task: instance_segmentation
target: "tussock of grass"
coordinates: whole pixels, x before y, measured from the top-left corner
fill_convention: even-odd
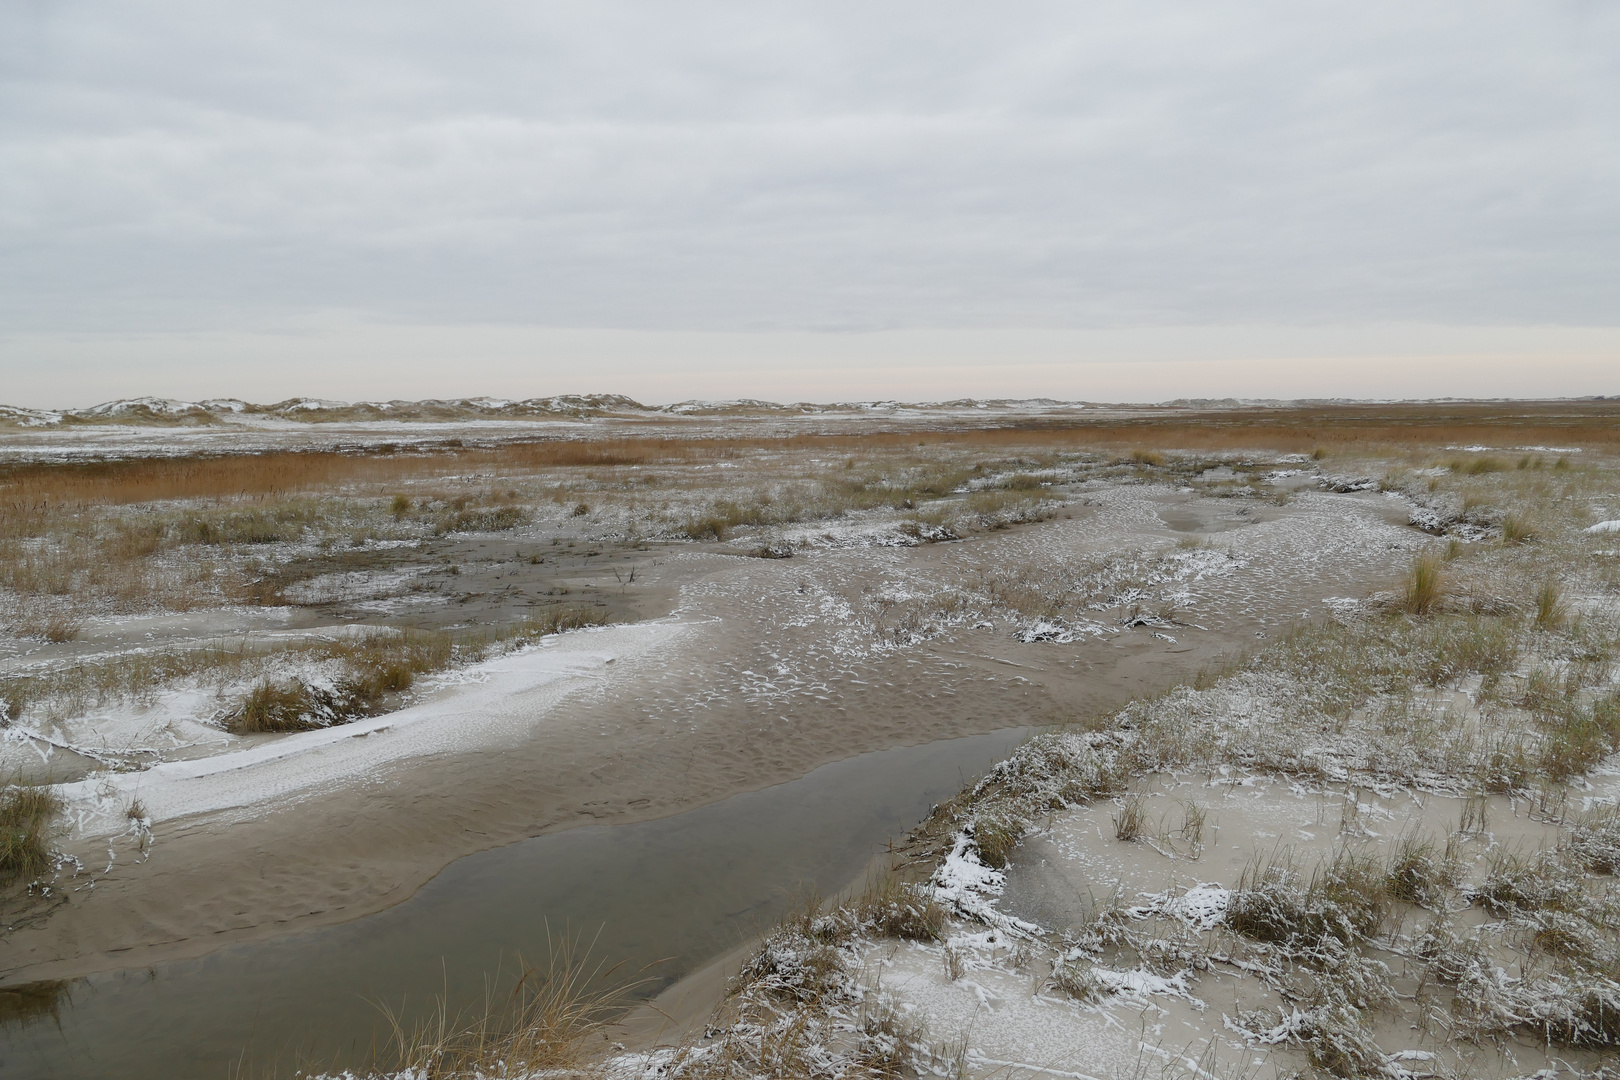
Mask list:
[[[1016,491],[1032,491],[1040,489],[1043,485],[1043,481],[1038,477],[1025,473],[1015,473],[1005,481],[1003,485],[1006,489]]]
[[[1541,531],[1530,520],[1521,514],[1511,513],[1503,521],[1501,528],[1502,543],[1509,545],[1525,544],[1537,539]]]
[[[971,831],[980,860],[984,865],[999,869],[1006,866],[1025,829],[1025,823],[1017,818],[1003,818],[985,813],[974,820]]]
[[[1410,832],[1400,838],[1388,861],[1385,889],[1392,900],[1402,903],[1431,907],[1443,902],[1445,888],[1452,883],[1454,873],[1437,851],[1433,841]]]
[[[280,733],[307,730],[324,725],[316,715],[327,703],[325,693],[296,680],[281,684],[265,680],[253,688],[236,708],[223,720],[223,727],[237,734]]]
[[[1534,624],[1538,629],[1549,630],[1556,629],[1563,624],[1566,614],[1566,606],[1561,586],[1556,579],[1548,578],[1538,590],[1535,598],[1536,608]]]
[[[417,675],[446,667],[453,656],[451,640],[446,634],[414,631],[393,635],[375,634],[355,643],[332,643],[326,651],[345,664],[349,671],[328,687],[317,686],[301,679],[262,679],[220,723],[235,734],[284,733],[345,723],[386,710],[402,694],[412,687]]]
[[[390,1010],[384,1010],[391,1027],[391,1045],[384,1069],[387,1075],[444,1078],[504,1077],[581,1075],[578,1070],[589,1068],[597,1045],[589,1041],[621,1013],[636,982],[617,979],[617,970],[592,960],[577,940],[565,938],[551,943],[545,964],[523,967],[504,994],[488,989],[482,1009],[470,1016],[452,1016],[442,998],[427,1019],[408,1025]]]
[[[1504,471],[1506,467],[1502,461],[1493,457],[1483,456],[1467,460],[1454,461],[1451,465],[1451,471],[1471,476],[1476,476]]]
[[[12,784],[0,791],[0,885],[8,885],[16,881],[33,879],[50,868],[50,858],[46,843],[50,821],[63,808],[60,798],[48,788]]]
[[[1384,1078],[1390,1075],[1383,1052],[1362,1024],[1359,1010],[1343,1004],[1335,1003],[1311,1008],[1303,1013],[1294,1040],[1304,1048],[1308,1062],[1314,1068],[1332,1076],[1348,1078]]]
[[[1414,561],[1402,598],[1402,609],[1409,614],[1420,616],[1429,614],[1438,602],[1442,589],[1441,560],[1426,552]]]
[[[1587,909],[1589,899],[1582,880],[1570,865],[1553,851],[1543,851],[1528,855],[1499,851],[1494,857],[1488,873],[1474,894],[1476,901],[1494,915],[1501,917],[1524,913],[1555,911],[1578,913]]]
[[[317,519],[318,510],[314,503],[286,503],[277,508],[205,513],[194,512],[177,520],[170,528],[170,534],[175,542],[183,544],[216,545],[255,545],[292,542],[301,538],[306,527]]]
[[[1331,947],[1329,937],[1344,946],[1376,935],[1389,915],[1389,898],[1386,875],[1372,859],[1341,849],[1332,860],[1319,865],[1307,880],[1286,851],[1247,866],[1227,908],[1226,925],[1235,932],[1261,942],[1276,945],[1298,956],[1314,956]]]
[[[1086,956],[1065,954],[1054,960],[1049,978],[1049,984],[1072,998],[1083,1003],[1095,1003],[1109,996],[1110,990],[1097,976],[1093,962]]]
[[[1119,814],[1113,817],[1116,839],[1125,842],[1137,841],[1143,834],[1146,824],[1146,815],[1143,801],[1140,796],[1134,795],[1126,798]]]
[[[497,507],[460,511],[445,517],[435,524],[435,531],[440,533],[459,532],[488,532],[509,530],[529,522],[532,518],[531,513],[523,508],[512,506],[497,506]]]
[[[1483,793],[1504,794],[1526,789],[1542,765],[1527,747],[1525,736],[1503,733],[1492,737],[1485,742],[1482,755],[1473,771],[1476,784]]]
[[[939,941],[946,917],[945,908],[933,895],[931,890],[908,885],[896,875],[884,875],[871,884],[855,905],[855,911],[860,924],[880,936],[913,941]]]
[[[1608,875],[1620,874],[1620,807],[1609,806],[1596,809],[1584,815],[1573,824],[1565,845],[1568,852],[1590,873]]]
[[[521,623],[513,636],[522,639],[532,639],[591,626],[606,625],[610,620],[610,614],[603,609],[585,605],[569,605],[551,608],[538,615],[531,616]]]
[[[1057,513],[1058,506],[1042,497],[1030,495],[1021,491],[996,490],[975,491],[968,497],[968,507],[978,527],[990,531],[1004,529],[1016,524],[1025,524],[1049,519]]]

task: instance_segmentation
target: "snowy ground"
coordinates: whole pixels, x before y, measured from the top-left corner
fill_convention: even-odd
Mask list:
[[[1332,856],[1345,843],[1384,858],[1403,835],[1443,836],[1457,828],[1468,800],[1406,790],[1386,798],[1370,791],[1314,790],[1270,777],[1234,774],[1214,778],[1159,777],[1142,787],[1150,835],[1128,843],[1115,837],[1122,798],[1054,815],[1044,829],[1028,838],[1005,874],[958,854],[937,873],[945,893],[981,918],[951,920],[940,944],[870,941],[859,952],[862,978],[930,1032],[962,1039],[969,1075],[1096,1078],[1158,1074],[1165,1063],[1221,1077],[1309,1069],[1307,1055],[1288,1043],[1299,1006],[1267,984],[1263,959],[1244,954],[1241,940],[1219,931],[1232,890],[1255,857],[1285,851],[1305,867]],[[1550,1052],[1529,1042],[1456,1044],[1442,1026],[1417,1031],[1396,1018],[1375,1028],[1392,1075],[1435,1076],[1554,1075],[1563,1059],[1591,1064],[1591,1052]],[[1487,828],[1469,834],[1462,846],[1464,884],[1478,887],[1496,854],[1550,847],[1559,827],[1522,800],[1490,799]],[[1065,944],[1065,933],[1111,911],[1123,912],[1125,925],[1142,939],[1185,940],[1189,965],[1172,958],[1117,969]],[[1404,963],[1434,914],[1408,910],[1385,948],[1369,954],[1390,967],[1398,994],[1418,992],[1421,965]],[[1081,1001],[1054,981],[1054,965],[1082,961],[1096,986],[1093,998]],[[1620,771],[1610,767],[1581,798],[1586,806],[1614,805]],[[1465,908],[1453,915],[1488,938],[1509,934],[1511,928]],[[1203,845],[1189,845],[1182,832],[1189,803],[1207,812]]]
[[[167,695],[142,713],[106,721],[127,736],[146,735],[142,745],[155,751],[166,737],[176,746],[218,748],[215,754],[161,762],[143,770],[104,774],[56,788],[67,804],[66,815],[76,833],[87,836],[119,834],[127,827],[130,806],[138,806],[147,825],[192,815],[232,812],[253,815],[330,787],[368,783],[382,768],[402,760],[476,748],[494,750],[542,731],[549,715],[574,692],[616,680],[637,681],[661,651],[676,647],[686,627],[669,619],[649,623],[574,631],[502,657],[449,672],[424,687],[417,703],[398,711],[337,726],[270,737],[232,737],[182,716],[190,695]],[[27,732],[17,730],[14,741],[33,742]]]
[[[923,824],[897,858],[896,878],[826,913],[813,908],[768,936],[699,1040],[611,1059],[610,1075],[658,1080],[778,1076],[791,1059],[826,1074],[1102,1079],[1120,1077],[1609,1077],[1620,1034],[1620,676],[1620,591],[1589,521],[1613,512],[1569,485],[1562,494],[1577,505],[1559,527],[1543,503],[1536,541],[1480,543],[1450,492],[1423,493],[1450,538],[1447,562],[1418,560],[1406,588],[1364,598],[1323,596],[1333,619],[1263,647],[1248,659],[1098,720],[1038,736]],[[1131,580],[1175,595],[1184,635],[1207,605],[1228,620],[1296,574],[1331,582],[1356,530],[1316,525],[1308,496],[1289,520],[1244,528],[1225,551],[1181,548],[1132,567]],[[1099,517],[1121,531],[1146,509],[1123,488],[1101,495]],[[1052,645],[1088,639],[1074,618],[1028,640]],[[1551,487],[1530,476],[1515,483],[1542,495]],[[1251,561],[1288,572],[1252,576]],[[1116,620],[1098,623],[1097,637],[1119,632]]]
[[[931,1032],[933,1065],[973,1074],[1130,1075],[1186,1065],[1221,1075],[1301,1062],[1321,1010],[1222,921],[1253,860],[1285,847],[1304,867],[1351,841],[1376,848],[1423,826],[1470,858],[1476,878],[1513,845],[1547,841],[1573,820],[1542,805],[1525,817],[1538,742],[1496,742],[1502,723],[1589,711],[1608,677],[1594,667],[1613,583],[1593,528],[1620,512],[1609,489],[1560,465],[1318,465],[1304,455],[917,450],[738,462],[725,452],[665,463],[385,478],[306,500],[249,497],[99,505],[7,542],[25,568],[10,587],[48,616],[92,591],[60,635],[34,615],[0,639],[0,762],[56,784],[66,803],[63,873],[95,878],[102,907],[77,900],[14,936],[17,970],[94,970],[101,954],[261,933],[316,913],[373,911],[459,855],[556,825],[646,818],[790,778],[849,754],[1018,726],[1115,722],[1157,742],[1162,759],[1132,759],[1137,788],[1055,789],[1008,820],[971,818],[943,841],[932,900],[954,911],[939,935],[885,935],[862,923],[839,945],[859,1023]],[[1427,615],[1406,620],[1407,648],[1492,654],[1494,625],[1528,626],[1540,582],[1576,551],[1596,561],[1542,603],[1551,653],[1516,671],[1394,683],[1346,711],[1299,669],[1222,671],[1222,658],[1284,640],[1292,626],[1367,619],[1401,604],[1399,582],[1420,554],[1491,571],[1457,579],[1435,609],[1451,637],[1424,638]],[[443,648],[374,714],[314,730],[234,735],[231,721],[258,687],[296,683],[334,692],[375,647],[415,634]],[[206,562],[211,591],[119,590],[118,574],[96,576],[101,552],[117,550],[158,577]],[[1377,1022],[1380,1076],[1420,1075],[1439,1037],[1409,1039]],[[1413,926],[1358,953],[1405,1001]],[[615,625],[532,640],[514,629],[575,605]],[[1464,1056],[1450,1040],[1446,1065],[1500,1076],[1551,1058],[1517,1042],[1513,1061]],[[1450,767],[1488,759],[1510,779],[1479,807]],[[112,875],[89,865],[106,838],[130,841],[147,861]],[[263,420],[275,439],[338,438],[342,428]],[[1468,931],[1484,925],[1460,878],[1443,907]],[[1566,517],[1531,519],[1486,484],[1510,487]],[[981,826],[1007,832],[1011,865],[986,857]],[[1113,839],[1112,820],[1130,811],[1150,822],[1128,841]],[[263,866],[228,866],[237,844],[252,846]],[[1470,830],[1463,818],[1484,808],[1494,825]],[[1098,939],[1104,916],[1131,933]],[[1115,711],[1180,681],[1182,690]],[[1311,663],[1337,664],[1331,640]]]

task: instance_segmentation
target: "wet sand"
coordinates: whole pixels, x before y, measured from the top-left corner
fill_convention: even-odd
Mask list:
[[[1086,716],[1184,679],[1203,665],[1303,616],[1316,618],[1326,597],[1361,594],[1405,568],[1412,531],[1392,524],[1387,507],[1366,498],[1311,496],[1240,522],[1220,503],[1135,488],[1075,515],[964,542],[902,549],[851,548],[767,561],[702,551],[669,552],[644,580],[654,612],[668,604],[680,634],[670,646],[628,650],[544,700],[508,702],[511,723],[465,746],[439,745],[306,786],[290,783],[269,799],[156,821],[145,861],[120,853],[108,873],[71,882],[53,905],[33,909],[0,944],[0,982],[9,985],[198,957],[227,945],[340,923],[398,904],[458,857],[583,824],[647,821],[803,776],[819,765],[871,751]],[[1083,644],[1019,643],[1001,628],[963,628],[907,648],[879,647],[847,614],[862,595],[1033,558],[1058,559],[1175,538],[1191,521],[1244,555],[1246,568],[1204,586],[1186,625],[1165,636],[1143,626]],[[77,845],[88,869],[106,863],[106,841],[83,838]]]

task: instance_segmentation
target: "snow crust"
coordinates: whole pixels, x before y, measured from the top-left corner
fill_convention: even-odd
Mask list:
[[[125,810],[138,798],[152,822],[216,812],[258,812],[305,793],[379,776],[386,765],[409,758],[494,747],[514,740],[552,719],[557,706],[574,692],[610,679],[633,678],[638,662],[679,639],[690,627],[668,619],[654,622],[577,631],[544,640],[540,645],[461,670],[421,703],[396,712],[348,724],[276,737],[245,748],[194,760],[164,762],[144,771],[102,776],[57,787],[76,830],[87,835],[119,835],[126,827]]]
[[[971,836],[964,832],[956,836],[952,850],[940,863],[932,879],[936,898],[955,907],[960,913],[1004,932],[1027,935],[1040,935],[1044,933],[1040,927],[1000,911],[993,902],[1006,885],[1003,871],[986,866],[981,861]]]

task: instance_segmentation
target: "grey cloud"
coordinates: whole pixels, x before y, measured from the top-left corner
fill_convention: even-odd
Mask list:
[[[423,4],[33,4],[0,18],[0,271],[0,328],[20,331],[257,325],[317,310],[346,310],[381,319],[696,329],[1397,321],[1616,324],[1620,319],[1620,20],[1611,4],[1111,4],[737,3]]]

